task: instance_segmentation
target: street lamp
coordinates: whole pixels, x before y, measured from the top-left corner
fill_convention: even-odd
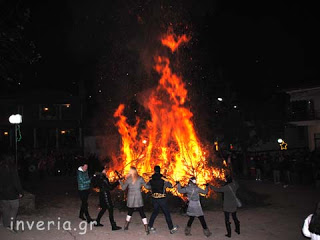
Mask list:
[[[223,101],[223,98],[219,97],[216,99],[221,102]]]
[[[283,139],[280,138],[276,141],[280,144],[283,142]]]
[[[18,125],[22,123],[22,116],[19,114],[14,114],[9,117],[9,122],[15,126],[15,154],[16,166],[18,162],[18,132],[20,125]]]
[[[9,118],[9,122],[12,124],[18,124],[22,123],[22,116],[19,114],[13,114],[15,115],[11,115]]]

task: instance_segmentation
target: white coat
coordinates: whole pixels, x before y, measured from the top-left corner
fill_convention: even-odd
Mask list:
[[[311,215],[310,215],[305,219],[304,224],[302,230],[302,231],[304,235],[305,236],[309,238],[311,238],[311,240],[320,240],[320,235],[316,235],[316,234],[310,232],[309,230],[309,226],[311,219],[313,215],[312,213]]]

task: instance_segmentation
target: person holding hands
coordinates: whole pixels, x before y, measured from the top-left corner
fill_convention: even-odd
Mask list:
[[[185,235],[187,236],[191,236],[191,227],[193,222],[196,216],[198,218],[203,228],[204,235],[209,238],[212,234],[208,228],[205,220],[204,215],[200,201],[200,194],[208,194],[208,184],[206,184],[206,186],[205,190],[202,189],[197,186],[196,179],[195,177],[191,177],[187,186],[183,187],[181,186],[180,182],[177,182],[177,184],[178,192],[182,194],[187,194],[188,199],[189,203],[187,211],[187,216],[188,214],[189,218],[187,225],[185,229]]]

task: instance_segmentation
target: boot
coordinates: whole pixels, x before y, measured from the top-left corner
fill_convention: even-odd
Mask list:
[[[178,230],[178,226],[177,225],[173,226],[174,227],[170,230],[170,234],[173,234],[177,232]]]
[[[89,216],[87,219],[87,223],[88,223],[96,221]]]
[[[82,210],[80,210],[79,217],[80,219],[85,221],[86,219],[84,216],[84,214]]]
[[[212,234],[209,229],[203,229],[204,234],[206,237],[210,237]]]
[[[149,229],[148,224],[144,224],[146,235],[149,235],[150,233]]]
[[[185,235],[187,236],[191,236],[192,235],[191,232],[191,227],[186,226],[185,231]]]
[[[124,227],[124,231],[127,231],[129,226],[129,223],[131,222],[127,221],[126,220]]]
[[[101,217],[100,213],[99,212],[97,219],[96,217],[96,223],[93,225],[96,227],[103,227],[104,225],[100,223],[102,215]]]
[[[240,221],[235,221],[235,232],[238,234],[240,234]]]
[[[98,222],[93,225],[96,227],[103,227],[104,225],[99,222]]]
[[[85,213],[85,214],[87,222],[88,223],[89,223],[94,221],[95,220],[91,218],[87,210]]]
[[[122,229],[122,228],[116,225],[116,222],[114,222],[110,225],[112,225],[112,231],[116,231]]]
[[[154,227],[150,227],[149,225],[149,231],[152,233],[156,233],[156,228]]]
[[[230,238],[231,236],[231,223],[230,222],[226,222],[226,224],[227,234],[225,236]]]

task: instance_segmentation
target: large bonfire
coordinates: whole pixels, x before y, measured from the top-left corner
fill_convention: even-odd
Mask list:
[[[174,73],[170,67],[170,61],[168,57],[162,56],[154,56],[155,63],[154,70],[159,74],[160,78],[157,86],[151,91],[143,102],[143,105],[150,114],[149,120],[144,121],[140,118],[136,118],[135,125],[128,124],[127,117],[124,115],[125,105],[121,103],[113,115],[117,120],[116,125],[121,136],[121,145],[120,156],[113,158],[110,164],[108,173],[111,178],[115,176],[115,171],[119,171],[124,175],[128,173],[131,166],[135,166],[147,182],[153,171],[154,165],[159,165],[163,169],[163,173],[170,182],[180,181],[185,185],[191,176],[195,176],[199,185],[201,185],[209,182],[214,183],[215,179],[220,179],[224,178],[224,169],[219,167],[215,167],[214,157],[210,152],[211,147],[205,146],[201,143],[199,137],[196,132],[192,120],[193,113],[185,106],[187,98],[187,90],[181,77]],[[169,30],[161,39],[162,45],[170,48],[172,54],[176,54],[177,50],[182,44],[186,44],[190,39],[186,34],[178,36]],[[176,191],[172,190],[173,194],[177,195]]]

